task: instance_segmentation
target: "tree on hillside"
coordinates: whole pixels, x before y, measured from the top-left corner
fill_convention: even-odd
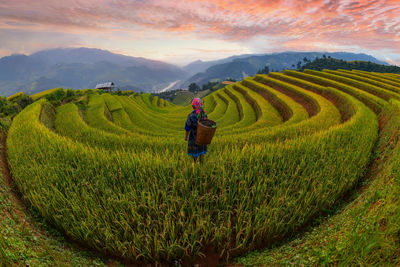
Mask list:
[[[396,66],[389,66],[378,64],[368,61],[347,61],[340,59],[336,59],[329,56],[327,58],[324,54],[322,58],[317,58],[313,61],[305,64],[297,69],[301,71],[305,69],[319,70],[320,71],[324,69],[336,70],[339,69],[354,70],[352,69],[374,72],[400,73],[400,67]]]
[[[304,57],[303,60],[304,64],[308,63],[309,62],[311,61],[306,57]]]
[[[200,86],[195,83],[191,83],[188,88],[189,91],[192,92],[196,92],[201,90]]]
[[[34,102],[33,101],[32,98],[24,93],[20,93],[17,97],[6,98],[0,95],[0,117],[13,117],[27,106]],[[0,128],[2,128],[2,121],[0,118]]]
[[[270,71],[268,66],[263,67],[265,68],[259,70],[257,73],[258,74],[268,74]]]
[[[218,83],[219,85],[219,82],[215,82],[209,81],[208,83],[203,85],[202,88],[203,91],[209,89],[209,90],[213,90],[213,87],[217,85]]]
[[[16,101],[20,107],[21,109],[21,110],[25,108],[27,106],[33,103],[33,102],[32,98],[28,95],[24,94],[24,95],[17,99]]]

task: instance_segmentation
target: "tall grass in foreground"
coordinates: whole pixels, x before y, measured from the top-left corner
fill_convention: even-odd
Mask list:
[[[235,259],[236,263],[251,266],[268,266],[272,265],[283,266],[318,266],[322,265],[331,266],[399,266],[400,262],[400,252],[399,248],[400,240],[400,200],[399,196],[400,188],[400,102],[391,100],[391,106],[387,106],[380,115],[381,127],[380,135],[374,153],[374,164],[361,190],[356,193],[356,198],[345,206],[342,210],[322,221],[320,225],[301,236],[281,246],[261,251],[250,253],[244,257]]]
[[[375,114],[362,103],[348,95],[348,103],[355,111],[354,115],[343,124],[332,123],[328,128],[298,136],[284,143],[250,142],[253,136],[247,133],[242,134],[243,143],[232,143],[227,151],[223,138],[216,139],[215,150],[208,155],[208,160],[202,168],[192,169],[187,167],[183,150],[165,150],[161,153],[149,150],[132,151],[123,149],[107,150],[101,145],[91,148],[83,135],[75,140],[59,135],[49,130],[39,119],[45,101],[39,101],[28,107],[16,117],[9,132],[8,147],[11,169],[18,186],[28,201],[40,211],[43,216],[70,236],[99,250],[130,260],[159,262],[183,259],[189,262],[206,252],[207,248],[214,250],[222,257],[243,253],[280,239],[300,228],[323,209],[329,207],[350,188],[354,185],[363,174],[370,159],[371,150],[377,136],[377,120]],[[145,95],[142,99],[146,105],[153,105]],[[98,114],[103,116],[102,111],[93,109],[91,115]],[[103,125],[107,122],[98,121],[98,127],[105,129]],[[152,107],[153,112],[159,112],[160,107]],[[96,96],[91,96],[91,100],[100,101]],[[97,137],[87,135],[89,139]],[[329,122],[320,120],[321,124]]]

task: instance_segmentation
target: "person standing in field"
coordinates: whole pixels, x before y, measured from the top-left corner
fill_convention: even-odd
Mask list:
[[[202,155],[207,154],[207,145],[202,146],[195,143],[197,131],[197,126],[198,120],[201,120],[207,118],[207,116],[204,110],[203,101],[199,98],[195,98],[192,102],[193,111],[189,114],[185,126],[186,133],[185,136],[185,140],[188,141],[188,155],[193,157],[193,166],[198,160],[201,164],[202,160]]]

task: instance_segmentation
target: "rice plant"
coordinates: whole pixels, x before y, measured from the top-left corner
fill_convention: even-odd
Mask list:
[[[91,94],[86,109],[80,110],[73,102],[57,107],[53,128],[42,119],[48,105],[44,98],[25,108],[14,120],[9,132],[7,143],[11,170],[18,187],[28,202],[38,210],[42,216],[70,237],[95,249],[135,263],[166,263],[178,260],[186,264],[192,264],[212,251],[222,260],[271,244],[297,232],[322,211],[330,207],[360,180],[366,172],[378,134],[378,113],[389,104],[388,100],[400,97],[394,90],[394,78],[382,78],[373,83],[359,75],[336,72],[285,72],[260,75],[226,87],[204,98],[209,117],[218,123],[217,132],[203,165],[192,168],[186,155],[186,144],[183,139],[185,120],[192,106],[177,106],[147,94],[124,96]]]

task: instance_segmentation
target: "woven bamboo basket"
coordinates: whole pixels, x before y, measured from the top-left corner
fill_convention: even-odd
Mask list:
[[[203,120],[199,120],[197,126],[197,130],[196,139],[195,141],[197,145],[206,145],[210,144],[216,130],[217,126],[216,122],[209,119],[205,119]]]

